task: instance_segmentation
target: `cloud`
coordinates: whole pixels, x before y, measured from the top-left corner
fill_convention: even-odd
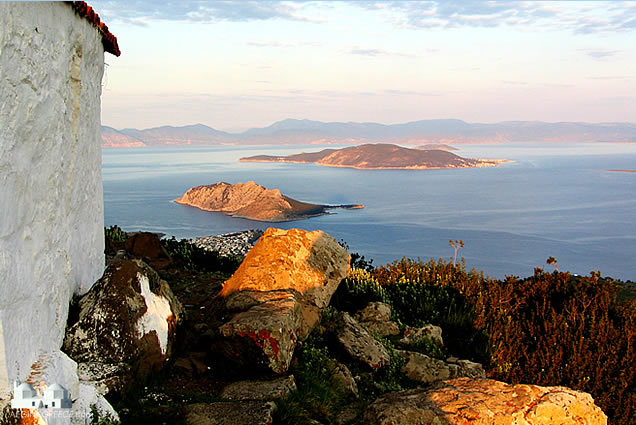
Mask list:
[[[312,2],[300,1],[271,1],[267,0],[257,1],[216,1],[194,0],[161,2],[145,0],[117,1],[110,0],[102,1],[98,0],[90,2],[105,22],[122,22],[146,26],[149,22],[158,20],[209,23],[223,21],[244,22],[277,19],[312,22],[318,22],[315,18],[304,14],[306,6]]]
[[[356,55],[369,56],[376,56],[386,54],[386,53],[378,49],[370,49],[354,48],[349,51],[349,53]]]
[[[406,54],[399,52],[389,51],[380,49],[372,48],[368,48],[354,47],[349,50],[348,53],[355,55],[376,57],[374,56],[383,56],[406,57],[415,57],[414,55]],[[426,49],[426,51],[433,52],[437,52],[439,49]]]
[[[246,43],[249,46],[255,47],[276,48],[292,48],[299,47],[318,46],[322,45],[318,42],[293,42],[267,41],[251,41]]]
[[[466,0],[461,2],[427,1],[357,2],[358,6],[371,10],[375,10],[385,14],[399,26],[415,28],[493,27],[506,26],[540,26],[544,28],[564,28],[580,34],[603,32],[631,31],[636,29],[636,7],[632,4],[624,2],[609,2],[581,3],[562,1],[500,1]]]
[[[583,52],[589,56],[596,59],[601,59],[612,56],[617,55],[615,54],[622,52],[619,50],[614,50],[602,48],[598,48],[594,49],[580,49],[578,50]]]

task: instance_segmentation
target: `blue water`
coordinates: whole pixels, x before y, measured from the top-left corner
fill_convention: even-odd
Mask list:
[[[560,269],[583,275],[598,269],[603,275],[634,280],[636,275],[636,173],[609,172],[604,169],[636,169],[636,144],[507,144],[503,145],[467,145],[456,153],[464,157],[505,158],[513,161],[494,168],[435,170],[362,170],[323,167],[312,164],[245,163],[237,162],[239,157],[260,154],[281,155],[325,148],[320,146],[271,147],[194,147],[103,150],[105,225],[117,224],[127,230],[148,230],[184,238],[273,226],[285,228],[321,229],[348,243],[351,249],[373,259],[375,264],[385,264],[403,256],[427,259],[453,256],[448,240],[462,239],[466,246],[460,252],[469,268],[473,267],[495,277],[508,275],[529,276],[537,265],[552,270],[545,262],[550,255],[557,259]],[[190,187],[222,181],[233,183],[251,180],[299,200],[327,204],[365,204],[363,210],[337,210],[332,214],[299,221],[271,224],[236,218],[172,203]]]

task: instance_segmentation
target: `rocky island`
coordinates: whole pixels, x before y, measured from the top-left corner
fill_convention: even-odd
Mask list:
[[[319,165],[335,167],[346,167],[360,169],[433,169],[456,168],[485,167],[495,166],[506,160],[476,159],[464,158],[444,150],[437,149],[427,150],[407,148],[391,144],[366,144],[339,149],[325,149],[321,151],[312,153],[303,153],[286,156],[276,156],[262,155],[240,158],[240,161],[265,162],[315,163]]]
[[[326,214],[328,210],[337,208],[352,209],[357,209],[365,207],[359,204],[345,205],[328,205],[314,204],[298,201],[284,195],[278,189],[270,190],[252,181],[233,184],[221,182],[210,185],[199,186],[191,188],[181,197],[174,201],[179,204],[191,206],[208,211],[222,212],[231,216],[259,221],[276,222],[304,219],[314,216]]]

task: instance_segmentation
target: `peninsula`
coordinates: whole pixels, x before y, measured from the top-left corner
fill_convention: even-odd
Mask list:
[[[276,222],[298,220],[320,215],[328,214],[328,210],[337,208],[352,209],[359,209],[365,206],[357,204],[347,205],[326,205],[314,204],[298,201],[284,195],[278,189],[270,190],[252,181],[233,184],[221,182],[210,185],[197,186],[190,189],[181,197],[174,202],[208,211],[222,212],[231,216],[259,221]]]
[[[457,168],[484,167],[495,166],[506,160],[476,159],[463,158],[450,152],[438,149],[428,150],[406,148],[391,144],[366,144],[339,149],[325,149],[318,152],[297,154],[286,156],[276,156],[262,155],[240,158],[240,161],[267,162],[315,163],[322,166],[345,167],[360,169],[434,169]]]

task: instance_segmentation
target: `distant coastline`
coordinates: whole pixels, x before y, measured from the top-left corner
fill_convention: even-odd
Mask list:
[[[607,169],[603,171],[614,172],[632,173],[636,173],[636,170],[618,169]]]

